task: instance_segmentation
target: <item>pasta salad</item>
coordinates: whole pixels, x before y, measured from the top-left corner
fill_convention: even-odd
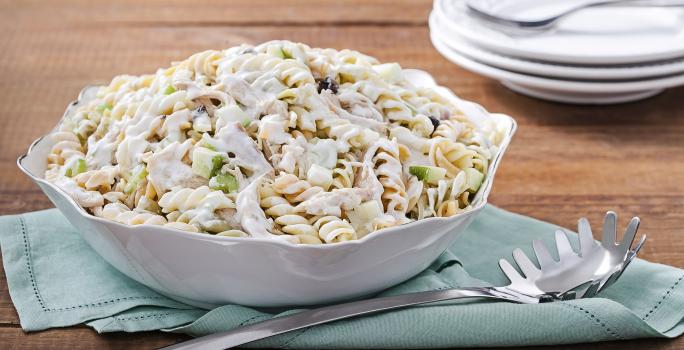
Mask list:
[[[273,40],[257,46],[244,45],[221,51],[203,51],[150,75],[115,77],[109,85],[100,87],[96,97],[67,116],[50,136],[55,141],[47,160],[46,179],[62,189],[91,214],[121,223],[161,225],[184,231],[226,236],[269,238],[307,244],[332,243],[358,239],[374,231],[430,217],[448,217],[469,209],[504,134],[493,125],[476,127],[455,105],[432,89],[416,87],[405,79],[398,63],[383,63],[358,51],[311,48],[305,44]]]

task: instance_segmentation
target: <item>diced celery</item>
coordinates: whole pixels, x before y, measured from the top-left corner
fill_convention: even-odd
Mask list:
[[[75,163],[71,165],[71,167],[66,169],[65,174],[68,177],[72,177],[84,172],[87,170],[85,159],[79,158]]]
[[[169,95],[177,91],[173,86],[169,85],[170,86],[167,86],[164,92],[165,95]]]
[[[101,114],[106,110],[110,110],[114,107],[112,105],[107,103],[104,103],[97,106],[96,111]]]
[[[229,174],[218,174],[210,179],[209,183],[209,187],[216,190],[220,190],[226,193],[234,192],[238,190],[238,183],[236,179],[233,175]]]
[[[143,165],[139,165],[139,166],[135,168],[132,175],[124,188],[124,192],[128,194],[134,191],[142,181],[144,181],[148,174],[147,170]]]
[[[429,166],[409,166],[409,172],[411,175],[415,175],[418,179],[432,184],[436,184],[445,177],[446,173],[446,169],[437,167]]]
[[[223,164],[223,156],[219,153],[211,150],[205,147],[196,147],[193,152],[192,161],[192,169],[193,173],[208,179],[215,175],[219,171]]]
[[[468,190],[472,192],[476,192],[480,187],[484,179],[484,174],[477,170],[473,168],[465,168],[466,178],[466,185]]]
[[[215,151],[216,151],[216,148],[212,145],[207,142],[203,139],[197,144],[197,146],[204,147],[210,150]]]

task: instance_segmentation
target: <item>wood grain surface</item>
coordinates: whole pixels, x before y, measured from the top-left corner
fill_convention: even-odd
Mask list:
[[[386,61],[399,61],[402,66],[425,69],[463,98],[476,101],[491,111],[514,115],[520,128],[500,169],[490,202],[503,208],[572,228],[580,215],[598,223],[606,209],[619,212],[624,226],[628,217],[639,215],[643,222],[641,230],[651,236],[642,256],[653,261],[684,268],[684,88],[675,88],[642,102],[603,107],[587,107],[548,103],[515,94],[496,82],[468,72],[443,59],[430,45],[426,21],[431,1],[291,1],[241,0],[226,2],[204,0],[96,1],[79,0],[23,1],[0,0],[0,171],[0,216],[52,207],[51,203],[16,167],[15,160],[35,138],[51,130],[66,106],[85,84],[108,82],[114,75],[148,73],[199,50],[224,48],[243,43],[256,43],[272,39],[288,39],[316,46],[357,49]],[[156,348],[182,340],[186,337],[155,332],[99,335],[84,326],[24,334],[10,299],[4,274],[0,272],[0,349],[100,349]],[[600,344],[605,349],[684,349],[684,339],[624,341]],[[593,349],[597,344],[582,344],[555,349]]]

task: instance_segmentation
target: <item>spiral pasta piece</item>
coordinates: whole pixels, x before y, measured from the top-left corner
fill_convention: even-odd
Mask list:
[[[327,243],[339,242],[357,239],[355,229],[345,220],[335,216],[324,216],[315,220],[313,226],[318,232],[320,238]]]
[[[222,60],[218,69],[218,75],[224,72],[241,73],[243,74],[248,72],[253,73],[248,76],[245,75],[249,81],[256,80],[250,77],[261,75],[267,71],[271,71],[276,72],[276,76],[279,81],[287,87],[295,87],[313,83],[314,79],[308,67],[298,60],[292,59],[286,59],[284,51],[279,53],[284,57],[275,56],[267,53],[258,53],[256,52],[243,54],[232,58]]]
[[[163,195],[159,201],[162,211],[168,213],[177,210],[183,212],[194,209],[202,208],[212,212],[218,209],[221,209],[234,207],[234,203],[221,191],[213,190],[206,186],[202,186],[196,189],[184,188],[175,188]]]
[[[318,127],[326,133],[328,137],[336,141],[338,146],[338,151],[343,153],[348,151],[353,148],[365,149],[380,137],[376,132],[350,122],[350,121],[342,119],[331,119],[319,122]]]
[[[377,177],[384,190],[381,197],[386,213],[396,218],[400,222],[404,221],[405,215],[409,208],[409,200],[406,191],[406,186],[402,178],[403,173],[400,159],[400,150],[396,140],[381,142],[372,159]]]
[[[462,169],[471,168],[473,167],[473,158],[477,156],[476,152],[467,148],[464,144],[455,142],[445,138],[434,138],[429,151],[429,158],[432,165],[446,169],[448,178],[454,178]]]
[[[85,188],[91,190],[99,190],[103,192],[108,192],[111,190],[111,186],[115,181],[115,177],[118,171],[117,167],[107,167],[100,169],[87,171],[79,174],[74,177],[76,183]]]
[[[184,188],[175,188],[163,195],[160,199],[158,203],[163,213],[179,212],[180,214],[176,220],[182,222],[199,226],[203,229],[212,232],[218,232],[225,231],[231,228],[231,225],[217,215],[216,211],[222,209],[234,208],[235,204],[222,191],[212,190],[206,186],[202,186],[196,189]]]
[[[197,226],[192,225],[182,222],[174,221],[176,222],[168,222],[162,226],[177,229],[182,231],[191,232],[200,232],[200,231],[197,227]]]
[[[101,209],[95,211],[95,215],[101,217],[121,223],[129,225],[140,225],[144,224],[151,225],[165,225],[167,221],[163,216],[147,212],[141,212],[133,211],[123,204],[119,203],[108,203]]]
[[[454,179],[446,180],[441,180],[436,188],[426,188],[418,200],[416,207],[416,214],[418,220],[431,216],[446,217],[452,216],[462,212],[469,207],[469,194],[466,190],[466,173],[460,172]]]
[[[454,141],[458,140],[460,136],[464,129],[463,124],[450,120],[441,121],[434,131],[431,137],[439,138],[439,137]]]
[[[313,186],[308,182],[304,180],[301,180],[292,174],[281,174],[274,180],[273,189],[278,193],[283,195],[292,203],[299,203],[304,201],[323,191],[322,187]]]
[[[355,156],[348,154],[343,158],[338,159],[336,166],[333,170],[333,178],[332,187],[340,189],[345,188],[352,188],[354,183],[355,177],[355,171],[354,167],[352,163],[356,161]]]
[[[392,122],[400,121],[405,122],[410,122],[413,117],[413,113],[410,108],[401,98],[398,94],[390,90],[386,90],[381,93],[375,103],[382,112]]]
[[[50,135],[55,143],[54,143],[48,156],[48,168],[54,168],[63,165],[66,169],[74,165],[74,163],[79,159],[85,159],[83,149],[77,136],[72,133],[64,131],[54,133]]]
[[[421,137],[426,138],[433,134],[433,131],[435,131],[435,128],[431,120],[425,115],[420,114],[409,120],[408,125],[411,131],[415,134]]]
[[[260,205],[264,210],[265,214],[272,217],[277,217],[295,213],[295,209],[286,198],[285,198],[274,189],[272,182],[265,182],[258,188],[260,199]]]
[[[314,227],[311,222],[301,215],[293,214],[288,214],[276,218],[274,222],[280,226],[282,231],[287,234],[294,235],[298,238],[301,243],[312,244],[321,244],[322,242],[318,235],[318,228]]]
[[[211,50],[207,50],[205,51],[194,54],[187,59],[181,62],[176,66],[176,70],[183,69],[193,73],[196,78],[205,78],[207,83],[215,81],[218,62],[222,57],[221,51]]]

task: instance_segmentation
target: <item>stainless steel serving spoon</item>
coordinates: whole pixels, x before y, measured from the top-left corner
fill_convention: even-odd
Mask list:
[[[580,219],[578,225],[580,248],[579,254],[575,253],[567,237],[563,231],[558,230],[555,237],[559,260],[555,260],[541,241],[533,241],[533,248],[540,267],[536,266],[520,248],[513,250],[513,257],[522,274],[517,271],[506,259],[499,260],[500,267],[511,283],[504,287],[487,287],[448,289],[423,292],[352,302],[305,311],[289,316],[280,317],[227,331],[206,336],[163,348],[167,350],[176,349],[225,349],[283,333],[338,320],[416,305],[441,301],[466,298],[488,298],[517,303],[532,304],[580,298],[592,297],[615,282],[634,258],[645,242],[644,235],[633,250],[631,247],[639,226],[639,217],[632,218],[621,241],[616,243],[617,229],[617,215],[613,212],[607,212],[604,221],[602,238],[600,243],[593,240],[591,228],[586,218]]]
[[[481,0],[467,0],[466,5],[470,13],[490,24],[494,24],[499,29],[504,31],[511,30],[515,33],[529,33],[542,32],[551,29],[562,19],[577,12],[588,8],[609,6],[632,7],[684,7],[684,1],[680,0],[599,0],[573,1],[565,2],[566,7],[559,7],[555,12],[546,14],[546,16],[528,20],[509,17],[504,14],[493,11],[489,8],[480,6],[482,2]]]

